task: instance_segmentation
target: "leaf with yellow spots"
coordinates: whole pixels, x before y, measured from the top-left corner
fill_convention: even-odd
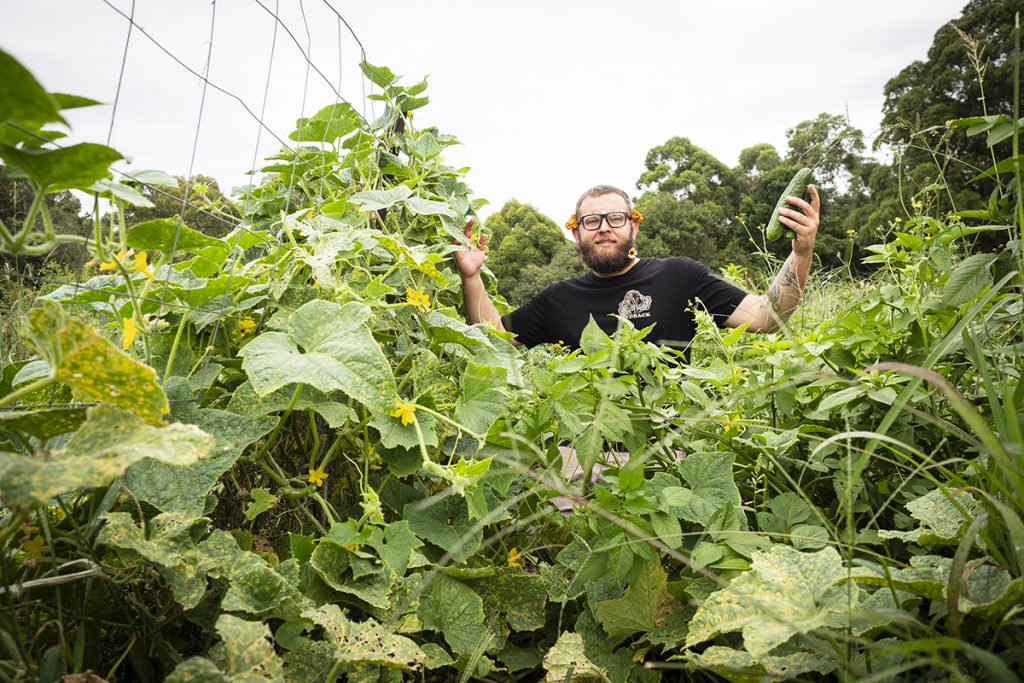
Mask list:
[[[848,573],[837,551],[829,547],[813,553],[801,552],[787,546],[774,546],[768,550],[753,553],[751,569],[737,578],[727,587],[712,594],[698,610],[690,624],[686,647],[690,648],[723,633],[742,631],[745,650],[755,657],[763,656],[795,635],[822,629],[840,629],[846,626],[852,613],[857,610],[861,590],[848,580]]]
[[[106,405],[99,405],[89,410],[88,418],[61,450],[47,452],[44,458],[0,452],[0,494],[6,504],[21,507],[44,505],[55,496],[78,489],[104,486],[123,475],[127,468],[138,461],[148,458],[179,466],[188,466],[209,455],[213,445],[213,437],[192,425],[174,424],[163,427],[152,427],[130,412]]]
[[[84,402],[107,403],[130,410],[150,424],[158,424],[169,409],[168,399],[157,381],[154,369],[132,359],[88,325],[69,316],[60,304],[54,301],[44,301],[30,312],[29,319],[22,331],[22,336],[49,366],[52,379],[70,386],[75,397]]]

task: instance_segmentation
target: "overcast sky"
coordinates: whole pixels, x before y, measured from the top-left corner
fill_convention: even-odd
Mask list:
[[[429,75],[431,105],[416,113],[417,126],[436,125],[463,142],[446,154],[451,166],[471,166],[469,185],[496,210],[510,197],[532,204],[561,224],[583,190],[597,183],[613,183],[634,194],[647,150],[675,136],[685,136],[731,167],[744,147],[768,141],[784,152],[786,129],[821,112],[845,115],[870,137],[878,131],[884,83],[915,59],[924,59],[936,29],[959,16],[965,0],[928,0],[647,2],[561,1],[500,3],[464,0],[343,2],[339,0],[135,0],[134,20],[179,60],[201,73],[210,54],[209,78],[260,115],[267,90],[265,122],[282,139],[293,129],[295,120],[335,101],[334,86],[368,116],[373,114],[362,93],[372,86],[358,74],[359,46],[333,10],[348,22],[372,63],[387,65],[409,85]],[[123,169],[155,168],[183,176],[189,169],[218,177],[224,190],[246,183],[254,161],[275,153],[280,144],[257,124],[236,99],[208,89],[200,123],[201,83],[137,30],[131,36],[110,144],[134,161]],[[48,89],[91,97],[108,104],[72,113],[73,139],[106,142],[128,31],[132,0],[0,0],[0,46],[23,62]],[[307,68],[300,45],[324,77]]]

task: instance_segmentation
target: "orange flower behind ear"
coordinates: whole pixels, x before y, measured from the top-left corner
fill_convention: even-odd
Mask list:
[[[577,218],[575,214],[571,214],[568,220],[566,221],[565,226],[567,229],[572,230],[576,229],[578,226],[578,222]]]
[[[631,210],[630,218],[638,222],[638,223],[643,222],[644,218],[643,214],[639,211],[635,209]]]

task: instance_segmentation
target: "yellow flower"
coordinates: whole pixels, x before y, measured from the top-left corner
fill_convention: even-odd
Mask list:
[[[103,271],[116,269],[118,262],[126,258],[129,254],[125,250],[121,250],[115,255],[113,260],[100,263],[99,270]]]
[[[575,214],[571,214],[568,220],[566,221],[565,226],[567,229],[572,230],[576,229],[578,226],[578,222],[577,218]]]
[[[422,311],[429,309],[430,305],[430,300],[426,293],[421,290],[414,290],[408,287],[407,289],[406,303]]]
[[[402,426],[405,426],[413,423],[415,419],[414,416],[415,404],[409,403],[399,400],[397,404],[396,410],[390,413],[391,416],[400,418]]]
[[[129,349],[139,334],[139,331],[136,325],[133,317],[131,318],[123,318],[122,344],[122,348],[126,350]]]
[[[134,255],[134,270],[144,274],[148,279],[155,280],[155,274],[149,269],[148,262],[148,257],[146,251],[140,251]]]
[[[519,553],[517,548],[515,546],[509,550],[507,560],[507,566],[510,568],[518,568],[522,567],[522,560],[523,556]]]
[[[308,471],[308,477],[307,481],[318,487],[322,486],[325,480],[329,476],[323,469],[315,468],[310,468]]]
[[[740,423],[740,415],[733,415],[733,416],[724,418],[721,420],[723,425],[723,431],[727,434],[734,430],[737,434],[742,431],[742,426]]]
[[[344,546],[343,547],[347,550],[354,553],[360,550],[360,544],[356,543],[352,543]]]
[[[630,214],[630,218],[640,223],[644,220],[644,216],[639,210],[633,209]]]
[[[250,317],[244,317],[238,324],[239,333],[243,336],[247,336],[253,332],[258,324]]]
[[[45,544],[44,538],[39,534],[30,539],[24,541],[19,545],[26,554],[24,561],[34,561],[42,558],[44,553],[50,549]]]

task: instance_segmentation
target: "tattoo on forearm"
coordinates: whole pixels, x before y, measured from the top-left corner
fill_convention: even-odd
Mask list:
[[[783,288],[799,288],[799,277],[792,267],[790,258],[783,265],[775,279],[769,288],[766,295],[767,300],[765,308],[770,308],[775,314],[784,315],[791,306],[787,307],[783,307]],[[797,299],[799,299],[799,289],[797,291]]]

